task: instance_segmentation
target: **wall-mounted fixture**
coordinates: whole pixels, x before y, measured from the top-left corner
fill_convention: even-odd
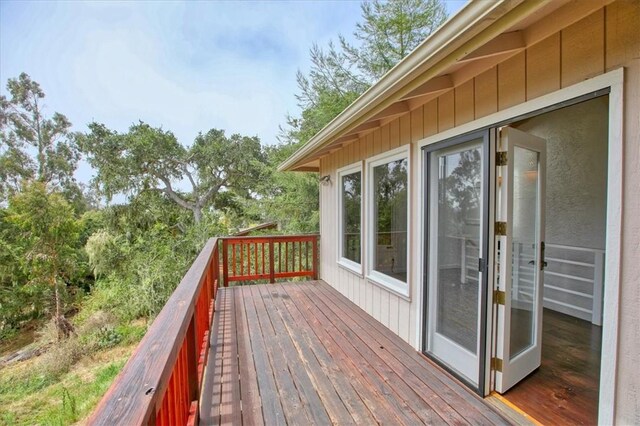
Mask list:
[[[322,185],[327,185],[331,184],[331,180],[330,175],[325,175],[320,178],[320,180],[319,180]]]

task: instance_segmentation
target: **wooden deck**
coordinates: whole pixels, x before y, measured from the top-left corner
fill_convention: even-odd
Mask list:
[[[293,424],[297,425],[356,424],[506,424],[506,420],[474,394],[425,358],[354,304],[321,280],[302,283],[272,284],[224,288],[219,290],[213,328],[210,356],[201,403],[201,424]]]

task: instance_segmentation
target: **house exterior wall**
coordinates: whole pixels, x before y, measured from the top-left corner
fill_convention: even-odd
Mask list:
[[[619,316],[615,419],[622,424],[640,424],[640,379],[636,369],[640,362],[640,265],[640,201],[640,61],[640,0],[619,0],[518,53],[405,115],[398,117],[355,142],[321,159],[320,175],[331,175],[331,185],[321,186],[321,255],[320,274],[323,279],[413,346],[418,347],[417,327],[420,307],[416,289],[421,285],[419,268],[422,261],[417,258],[421,236],[417,234],[420,228],[422,197],[416,163],[420,159],[417,141],[444,131],[621,67],[625,67],[623,144],[622,235],[621,281]],[[337,169],[406,144],[411,144],[410,208],[409,243],[410,272],[409,276],[410,298],[401,297],[338,266]],[[369,179],[364,169],[364,180]],[[363,193],[363,204],[367,202]]]

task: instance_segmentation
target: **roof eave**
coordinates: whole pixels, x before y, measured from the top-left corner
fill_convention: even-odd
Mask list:
[[[316,150],[337,137],[350,126],[370,112],[383,101],[400,90],[416,77],[416,70],[422,72],[448,57],[475,35],[471,29],[479,22],[492,14],[492,21],[504,15],[523,2],[523,0],[500,0],[496,1],[471,1],[455,15],[446,22],[400,62],[336,117],[290,157],[278,167],[279,172],[296,169],[304,165],[309,156]],[[541,1],[531,1],[529,6],[536,6],[542,3]]]

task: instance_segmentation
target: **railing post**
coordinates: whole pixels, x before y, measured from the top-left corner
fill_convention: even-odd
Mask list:
[[[318,236],[314,234],[313,241],[313,276],[314,280],[318,280]]]
[[[228,287],[228,245],[227,240],[223,239],[222,241],[223,249],[222,248],[223,254],[222,252],[223,260],[223,278],[224,284],[223,282],[224,287]]]
[[[274,256],[275,258],[274,249],[274,245],[272,237],[269,241],[269,263],[270,283],[275,283],[275,265]]]

